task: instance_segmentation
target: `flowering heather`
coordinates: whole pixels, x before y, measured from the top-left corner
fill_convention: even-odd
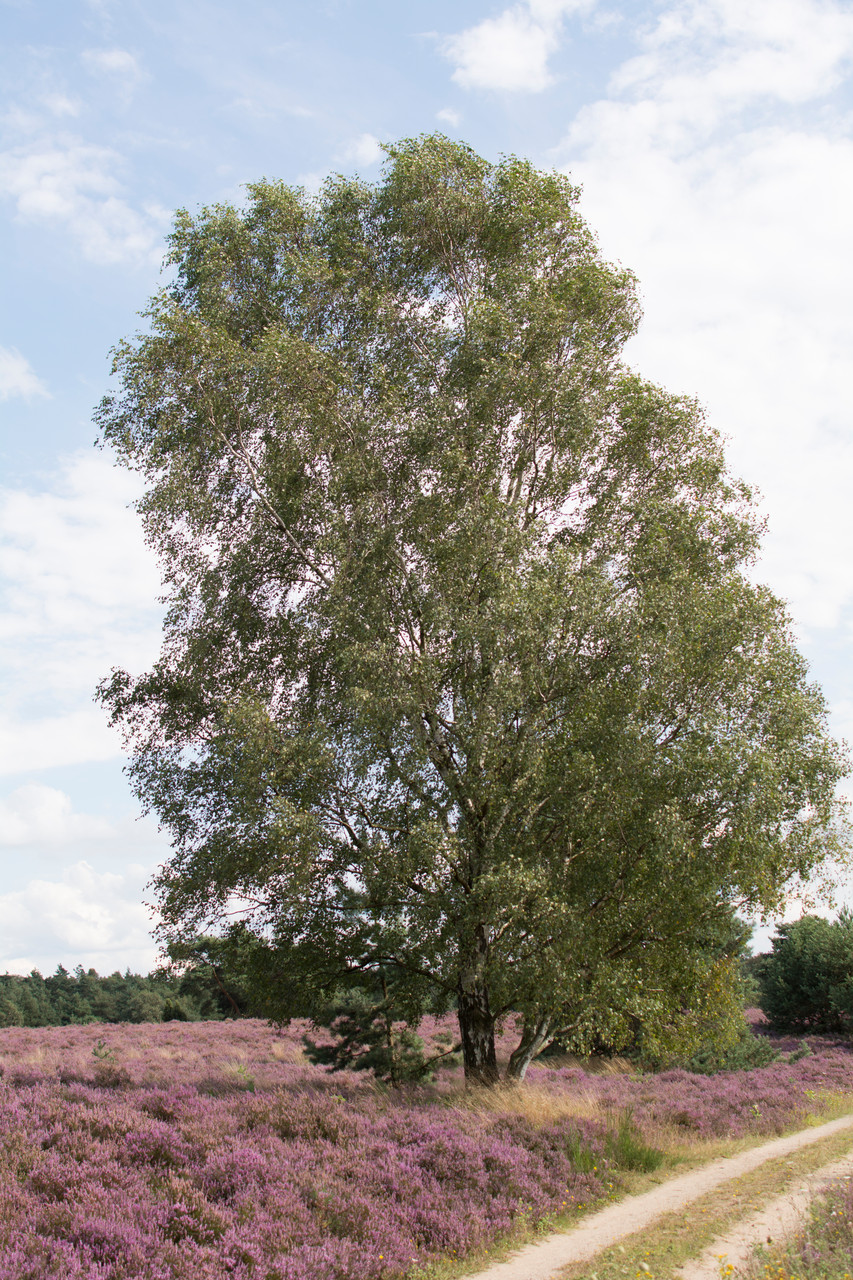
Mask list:
[[[182,1023],[3,1030],[0,1035],[0,1280],[223,1280],[392,1280],[439,1257],[460,1256],[605,1193],[610,1168],[607,1112],[632,1106],[640,1127],[673,1121],[706,1133],[765,1133],[790,1123],[809,1106],[805,1090],[853,1090],[853,1059],[837,1048],[757,1072],[695,1081],[681,1071],[657,1077],[593,1076],[567,1068],[532,1068],[534,1083],[568,1104],[576,1096],[596,1103],[582,1117],[569,1106],[535,1119],[497,1101],[491,1109],[462,1105],[457,1084],[389,1094],[348,1073],[333,1075],[306,1064],[301,1053],[301,1026],[280,1035],[259,1021]]]
[[[853,1055],[848,1048],[832,1043],[813,1042],[816,1051],[794,1062],[781,1060],[759,1069],[718,1073],[714,1076],[696,1075],[683,1070],[672,1070],[649,1076],[625,1075],[590,1076],[578,1068],[549,1069],[535,1066],[527,1074],[531,1083],[541,1084],[546,1072],[550,1090],[583,1093],[603,1110],[617,1112],[630,1108],[639,1130],[676,1125],[702,1138],[780,1134],[819,1109],[831,1095],[853,1094]]]
[[[332,1076],[302,1063],[296,1032],[281,1037],[259,1022],[6,1030],[0,1037],[4,1082],[0,1090],[0,1278],[77,1280],[221,1280],[223,1276],[272,1280],[360,1280],[398,1276],[435,1256],[462,1255],[520,1226],[601,1195],[605,1187],[592,1163],[604,1172],[604,1126],[582,1121],[541,1128],[517,1116],[484,1116],[452,1110],[435,1096],[391,1097],[350,1076]],[[575,1166],[571,1153],[583,1148],[586,1173]]]

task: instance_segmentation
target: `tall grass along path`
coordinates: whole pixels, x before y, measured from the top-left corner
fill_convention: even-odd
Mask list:
[[[550,1280],[568,1265],[589,1260],[624,1238],[646,1228],[665,1213],[676,1210],[726,1182],[753,1170],[768,1160],[784,1156],[853,1126],[853,1114],[761,1145],[735,1156],[715,1160],[699,1169],[672,1179],[644,1193],[605,1208],[587,1218],[580,1226],[567,1233],[556,1233],[519,1251],[510,1259],[468,1276],[465,1280]],[[719,1260],[709,1251],[709,1257],[714,1257],[716,1270],[696,1272],[696,1280],[704,1280],[719,1275]]]

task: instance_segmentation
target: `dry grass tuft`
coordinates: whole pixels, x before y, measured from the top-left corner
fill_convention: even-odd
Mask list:
[[[581,1069],[588,1075],[637,1075],[636,1065],[628,1059],[620,1057],[607,1057],[601,1056],[581,1057],[568,1053],[551,1055],[538,1061],[538,1065],[562,1069]]]
[[[269,1051],[270,1057],[277,1062],[286,1063],[303,1063],[307,1062],[304,1052],[300,1046],[289,1041],[283,1040],[273,1043]]]
[[[593,1096],[579,1088],[576,1092],[552,1091],[546,1085],[503,1082],[491,1089],[470,1089],[460,1088],[448,1096],[451,1107],[479,1115],[498,1114],[512,1114],[522,1116],[535,1126],[571,1118],[607,1120],[609,1113]]]

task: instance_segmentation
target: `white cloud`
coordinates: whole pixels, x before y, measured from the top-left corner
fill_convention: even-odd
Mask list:
[[[49,397],[47,389],[34,372],[25,357],[17,349],[0,347],[0,401],[16,396],[27,398],[34,396]]]
[[[114,48],[110,49],[95,49],[83,51],[82,60],[87,69],[94,72],[111,75],[117,75],[123,78],[138,78],[141,74],[138,64],[134,56],[125,50]]]
[[[44,95],[41,100],[43,104],[52,115],[58,117],[68,116],[75,117],[80,114],[80,103],[61,92],[55,92]]]
[[[361,166],[368,167],[382,161],[384,154],[380,142],[375,136],[369,133],[363,133],[348,145],[343,153],[344,158]]]
[[[853,222],[853,147],[842,111],[826,100],[853,55],[853,14],[839,4],[802,0],[742,5],[726,0],[671,5],[642,43],[642,50],[612,76],[610,96],[581,110],[562,148],[570,173],[584,185],[583,211],[601,237],[604,253],[631,266],[638,273],[645,306],[645,322],[627,354],[637,369],[673,390],[695,394],[707,405],[712,423],[730,437],[729,456],[734,469],[761,489],[770,523],[760,575],[789,600],[801,629],[834,627],[853,596],[853,561],[847,552],[853,538],[853,435],[850,431],[849,353],[853,345]]]
[[[0,935],[3,941],[0,968],[13,972],[26,972],[34,966],[49,972],[60,961],[70,968],[79,963],[105,973],[127,966],[145,971],[156,963],[156,950],[150,938],[152,923],[149,910],[139,901],[148,875],[143,867],[128,868],[127,874],[97,873],[87,861],[80,861],[62,873],[60,880],[34,879],[22,890],[0,895]]]
[[[19,221],[52,225],[65,229],[79,243],[86,258],[103,265],[121,262],[156,261],[161,257],[165,212],[152,207],[138,211],[122,197],[123,186],[116,175],[123,161],[113,150],[67,137],[48,137],[0,152],[0,193],[14,201]]]
[[[562,19],[569,13],[588,9],[590,5],[584,0],[527,0],[443,40],[442,52],[456,67],[452,79],[465,88],[510,91],[541,92],[554,82],[547,63],[562,41]]]
[[[0,799],[0,846],[21,846],[41,844],[52,846],[73,844],[82,841],[109,839],[115,835],[115,826],[103,817],[75,813],[69,796],[58,789],[40,784],[27,784],[14,790],[4,799]]]
[[[18,489],[0,490],[0,594],[4,606],[0,623],[0,664],[7,682],[0,728],[0,772],[8,773],[75,762],[109,759],[119,753],[118,736],[105,725],[104,715],[91,701],[95,683],[116,664],[144,670],[158,651],[160,626],[159,577],[153,556],[144,543],[137,517],[127,506],[138,491],[138,481],[128,473],[114,468],[105,453],[69,459],[53,488],[35,493]]]
[[[323,186],[327,175],[316,172],[306,172],[298,174],[295,181],[295,185],[303,187],[309,195],[318,195]]]
[[[17,774],[65,765],[113,760],[121,755],[121,742],[117,732],[109,728],[104,711],[94,706],[78,705],[90,701],[97,678],[108,673],[112,661],[108,660],[96,673],[88,666],[89,673],[94,677],[88,687],[77,690],[76,700],[65,686],[57,691],[59,708],[55,714],[46,713],[43,708],[32,709],[28,704],[26,693],[33,694],[30,677],[37,681],[44,674],[39,690],[47,697],[52,692],[50,675],[37,660],[31,664],[32,670],[23,675],[30,687],[7,692],[5,700],[8,708],[0,716],[0,776]]]
[[[675,106],[681,121],[695,124],[737,111],[744,103],[765,97],[783,103],[801,103],[828,93],[841,82],[853,39],[853,13],[823,0],[753,0],[748,6],[733,0],[692,0],[664,11],[656,28],[646,37],[644,53],[624,64],[612,79],[611,90],[653,93],[665,105]]]
[[[135,57],[127,51],[119,48],[88,49],[80,56],[84,66],[89,73],[108,81],[117,88],[120,96],[125,103],[129,102],[136,87],[145,77]]]
[[[458,128],[461,122],[461,114],[452,108],[443,108],[436,113],[436,118],[446,124],[453,128]]]

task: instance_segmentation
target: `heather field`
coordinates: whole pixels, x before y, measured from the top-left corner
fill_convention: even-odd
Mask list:
[[[464,1096],[458,1072],[449,1071],[439,1084],[394,1094],[355,1074],[331,1075],[303,1060],[299,1026],[280,1034],[260,1021],[101,1025],[0,1031],[0,1190],[0,1280],[223,1280],[388,1280],[425,1273],[446,1258],[462,1258],[502,1239],[522,1236],[574,1209],[617,1193],[622,1169],[648,1167],[650,1146],[675,1147],[690,1138],[769,1135],[795,1127],[842,1095],[853,1095],[853,1056],[841,1046],[815,1042],[812,1055],[757,1070],[700,1078],[681,1071],[645,1076],[616,1071],[590,1074],[573,1065],[533,1066],[526,1086],[477,1100]]]

